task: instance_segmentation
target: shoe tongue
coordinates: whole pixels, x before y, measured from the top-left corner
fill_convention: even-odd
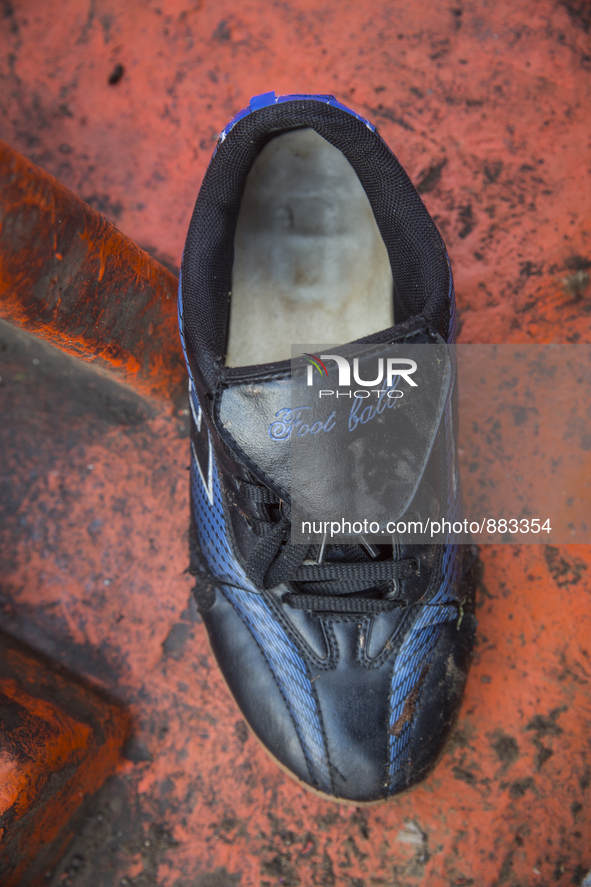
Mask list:
[[[363,515],[380,521],[387,516],[375,507],[387,487],[388,520],[394,520],[408,509],[425,469],[451,389],[452,365],[447,346],[426,332],[405,343],[372,345],[372,354],[359,359],[359,379],[375,379],[376,356],[413,358],[417,364],[415,388],[399,378],[391,385],[404,395],[389,399],[386,379],[374,388],[353,382],[350,389],[339,388],[336,361],[322,381],[302,373],[292,382],[290,371],[273,369],[226,386],[216,404],[216,423],[226,443],[259,480],[275,487],[286,500],[292,496],[300,514],[327,518],[327,503],[332,514]],[[369,391],[369,396],[353,397],[354,391]],[[320,396],[320,390],[335,392]],[[362,360],[370,360],[365,369]]]

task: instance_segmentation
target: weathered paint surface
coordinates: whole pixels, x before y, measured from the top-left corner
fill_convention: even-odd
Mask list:
[[[115,227],[52,177],[0,141],[0,317],[31,332],[72,355],[110,371],[145,395],[168,399],[177,397],[184,384],[184,366],[177,332],[176,305],[177,280],[174,275],[119,232]]]
[[[188,453],[184,415],[158,414],[59,363],[38,345],[5,338],[2,397],[6,416],[0,434],[5,451],[6,521],[1,619],[12,631],[102,684],[130,707],[137,731],[125,770],[112,783],[52,882],[79,887],[201,887],[268,884],[528,887],[577,884],[591,864],[591,699],[591,556],[586,546],[485,548],[477,654],[454,739],[425,785],[385,806],[360,811],[331,804],[307,794],[276,769],[247,732],[221,681],[189,598],[186,549]],[[49,2],[10,6],[2,33],[2,137],[114,221],[133,240],[177,267],[194,199],[219,129],[252,95],[269,90],[331,92],[372,118],[420,189],[448,244],[457,284],[463,342],[589,342],[591,315],[589,221],[589,14],[582,2],[457,2],[281,3],[170,0],[167,4]]]
[[[72,817],[86,796],[95,792],[115,769],[129,731],[129,722],[124,710],[70,674],[35,655],[0,631],[0,876],[3,887],[28,887],[46,882],[45,875],[47,868],[59,860],[64,844],[71,837]]]

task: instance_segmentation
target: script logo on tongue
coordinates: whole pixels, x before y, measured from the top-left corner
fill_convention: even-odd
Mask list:
[[[302,437],[308,434],[315,434],[331,431],[335,424],[336,418],[336,411],[331,412],[326,420],[318,420],[310,424],[305,421],[307,415],[306,411],[312,408],[305,406],[296,408],[282,408],[275,415],[275,421],[271,423],[268,430],[270,438],[275,441],[288,440],[292,435]]]

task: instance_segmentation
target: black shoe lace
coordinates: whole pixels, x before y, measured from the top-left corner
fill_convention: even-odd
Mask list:
[[[248,516],[249,527],[262,539],[254,548],[245,565],[246,572],[257,587],[266,591],[288,581],[292,591],[283,595],[283,602],[294,608],[318,612],[330,612],[360,614],[385,612],[409,604],[399,593],[401,581],[419,572],[420,563],[417,558],[396,557],[398,547],[395,542],[390,546],[372,546],[361,536],[359,545],[299,545],[291,542],[291,511],[289,505],[265,487],[237,480],[239,488],[244,497],[260,506],[257,510],[259,517]]]

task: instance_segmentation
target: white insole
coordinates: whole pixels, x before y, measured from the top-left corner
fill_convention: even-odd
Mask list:
[[[235,232],[229,338],[225,365],[243,366],[290,359],[292,343],[345,343],[393,326],[393,282],[388,255],[368,199],[355,171],[341,152],[309,128],[290,131],[271,140],[258,155],[247,178]]]

